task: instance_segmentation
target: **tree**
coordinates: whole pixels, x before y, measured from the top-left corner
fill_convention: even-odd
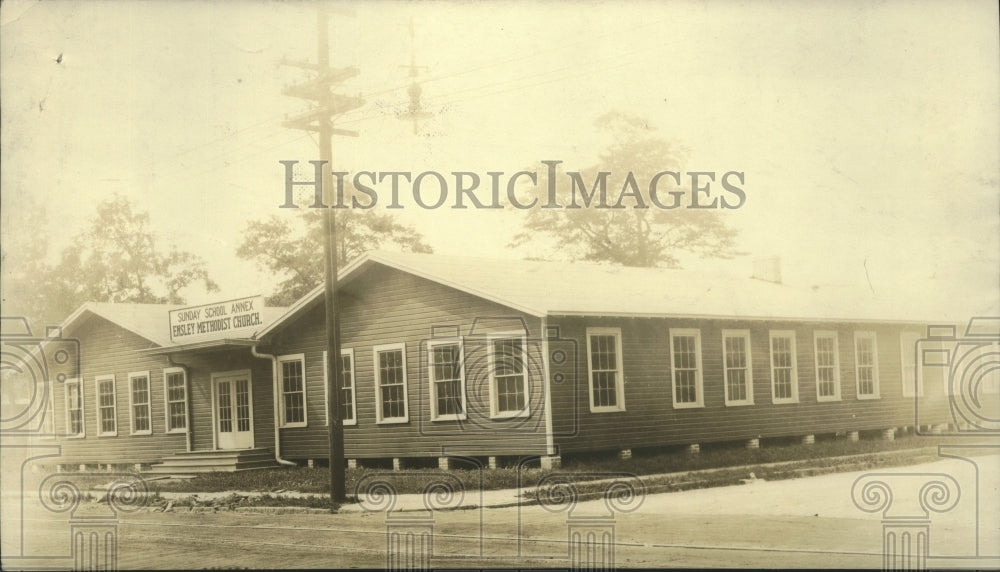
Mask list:
[[[149,213],[135,212],[128,198],[115,195],[97,205],[95,215],[84,230],[72,238],[69,245],[61,251],[58,262],[48,263],[47,220],[44,207],[29,201],[17,209],[17,217],[4,217],[3,230],[2,298],[4,316],[27,317],[35,333],[44,333],[44,327],[57,324],[84,302],[185,303],[181,291],[199,281],[209,293],[219,289],[210,277],[200,256],[171,247],[164,252],[157,243],[157,236],[149,229]]]
[[[664,209],[651,206],[648,194],[648,183],[658,173],[664,171],[681,172],[680,166],[686,157],[686,150],[656,136],[654,131],[644,119],[619,113],[608,113],[595,122],[598,128],[611,135],[612,143],[599,157],[599,164],[579,172],[579,180],[589,188],[600,179],[599,172],[608,172],[606,182],[609,204],[620,208],[599,207],[596,194],[592,204],[579,208],[564,208],[571,204],[583,205],[582,199],[574,200],[570,176],[558,170],[555,184],[557,201],[563,208],[541,208],[549,200],[545,190],[535,206],[527,211],[522,232],[516,235],[509,246],[518,247],[530,243],[536,246],[539,234],[554,241],[554,254],[542,253],[541,258],[547,257],[644,267],[679,267],[677,253],[684,252],[713,257],[729,257],[737,253],[733,249],[736,231],[726,225],[717,211],[680,208]],[[670,204],[671,178],[661,178],[656,188],[662,204]],[[548,174],[540,171],[537,189],[548,189]],[[626,189],[640,198],[618,196]],[[641,201],[649,208],[634,208]],[[629,184],[629,172],[636,184]]]
[[[324,278],[322,212],[318,209],[305,209],[293,220],[275,215],[249,222],[244,233],[244,240],[235,253],[241,258],[254,261],[262,269],[283,277],[273,294],[265,300],[271,305],[289,305],[323,282]],[[347,263],[368,251],[381,248],[383,244],[394,244],[405,251],[431,253],[431,247],[424,243],[421,235],[413,229],[396,221],[392,214],[349,209],[337,211],[337,255],[340,266]]]
[[[44,333],[45,326],[57,324],[65,315],[52,311],[49,298],[52,267],[45,261],[48,251],[47,214],[43,205],[35,201],[26,193],[15,191],[5,197],[0,228],[0,261],[0,306],[5,317],[23,317],[28,319],[34,333]]]
[[[203,260],[194,254],[171,247],[164,253],[157,245],[157,238],[150,229],[148,212],[135,212],[128,198],[116,194],[97,205],[96,215],[85,230],[75,237],[71,244],[62,251],[60,261],[53,270],[53,284],[57,289],[54,302],[64,302],[71,309],[83,301],[182,304],[181,290],[199,281],[208,292],[218,291],[218,286],[209,276]]]

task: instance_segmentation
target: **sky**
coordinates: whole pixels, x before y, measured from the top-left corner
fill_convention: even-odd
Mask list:
[[[728,260],[683,259],[687,268],[750,275],[754,257],[779,255],[786,283],[862,287],[926,316],[959,320],[977,314],[1000,314],[1000,53],[995,2],[521,2],[331,2],[331,63],[361,70],[341,91],[363,97],[366,105],[337,119],[337,127],[359,131],[359,137],[334,138],[334,162],[344,170],[513,172],[547,159],[562,160],[569,170],[589,167],[608,143],[593,121],[613,110],[645,118],[663,138],[689,149],[685,171],[744,172],[746,203],[719,215],[738,231],[741,256]],[[302,71],[278,64],[282,58],[316,61],[316,2],[92,1],[6,1],[0,7],[1,233],[32,200],[46,205],[51,258],[85,225],[96,203],[118,192],[148,213],[161,242],[201,255],[222,292],[186,291],[191,304],[269,292],[276,279],[234,255],[249,222],[269,215],[294,216],[283,208],[284,161],[318,159],[317,141],[308,134],[281,126],[284,117],[305,110],[304,102],[281,94],[282,87],[305,79]],[[508,248],[524,216],[515,210],[424,210],[410,200],[395,213],[439,253],[504,258],[530,257],[534,244]],[[421,67],[422,101],[431,118],[414,127],[397,116],[406,107],[411,56]]]

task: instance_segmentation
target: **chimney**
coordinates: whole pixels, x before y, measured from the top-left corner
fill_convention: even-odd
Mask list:
[[[782,284],[780,256],[769,256],[755,259],[754,261],[753,278],[778,284]]]

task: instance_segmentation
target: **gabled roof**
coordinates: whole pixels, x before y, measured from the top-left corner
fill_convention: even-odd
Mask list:
[[[106,303],[88,302],[81,306],[62,323],[63,335],[68,335],[81,326],[94,316],[99,316],[145,339],[162,348],[182,346],[170,340],[169,323],[169,311],[187,307],[185,305],[125,303]],[[265,307],[260,310],[263,328],[270,324],[276,319],[285,314],[287,307]],[[201,343],[214,340],[225,340],[227,332],[219,332],[217,338],[205,337],[199,338]]]
[[[159,346],[171,344],[168,325],[168,314],[170,310],[179,309],[182,305],[161,304],[115,303],[87,302],[81,306],[62,323],[63,334],[67,335],[87,322],[91,317],[96,316],[103,318],[150,341]]]
[[[671,269],[626,267],[594,264],[494,259],[377,251],[366,254],[340,271],[339,284],[346,285],[375,266],[381,265],[427,279],[535,316],[563,316],[678,317],[927,323],[927,316],[918,315],[922,310],[896,297],[843,287],[799,287],[765,281],[749,277]],[[291,306],[286,314],[258,333],[262,337],[284,325],[323,300],[325,288],[321,285]]]

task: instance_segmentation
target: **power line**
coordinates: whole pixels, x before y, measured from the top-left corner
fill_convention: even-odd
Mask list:
[[[620,55],[610,55],[603,59],[615,58],[618,63],[612,66],[588,67],[577,73],[564,74],[563,72],[581,69],[575,64],[542,71],[510,80],[497,81],[469,87],[431,97],[429,101],[423,104],[423,110],[432,107],[442,107],[475,99],[503,94],[548,84],[561,80],[587,76],[603,69],[626,66],[636,62],[632,60],[622,64]],[[529,59],[569,49],[605,37],[617,36],[619,32],[610,32],[597,36],[587,36],[586,40],[565,44],[552,50],[539,50],[531,53],[486,63],[443,75],[427,76],[421,79],[421,84],[457,77],[485,69],[523,61]],[[369,108],[353,108],[344,112],[342,118],[336,122],[341,125],[353,125],[393,115],[382,109]],[[182,181],[228,168],[270,150],[303,139],[299,137],[251,153],[238,159],[227,160],[223,165],[197,172],[173,181]],[[231,133],[177,153],[174,158],[200,148],[234,137],[270,123],[282,117],[278,114]],[[408,84],[399,84],[383,90],[362,92],[366,98],[405,89]],[[223,153],[209,156],[195,163],[195,166],[211,162],[232,153],[233,148],[227,148]],[[240,146],[245,147],[262,140],[274,139],[280,136],[281,132],[254,139]],[[662,21],[652,21],[637,27],[629,28],[633,30],[654,26]],[[474,93],[478,90],[512,85],[508,88],[491,90],[482,93]],[[530,83],[519,83],[533,78],[541,80]],[[406,114],[401,112],[393,114],[398,117]],[[191,165],[184,165],[189,173]],[[463,94],[472,94],[464,97],[455,97]]]
[[[610,37],[617,37],[621,35],[621,31],[610,31],[600,35],[581,34],[585,39],[564,44],[556,48],[536,51],[512,57],[490,61],[450,73],[423,76],[420,83],[425,85],[434,82],[458,77],[486,69],[520,62],[541,56],[548,55],[572,49],[580,45],[592,44],[597,40]],[[185,155],[209,145],[231,138],[269,123],[282,120],[284,116],[279,114],[267,118],[261,121],[203,143],[188,148],[176,153],[174,157]],[[368,99],[381,95],[400,91],[409,87],[411,83],[398,83],[385,88],[363,91],[361,96]],[[638,26],[629,26],[629,32],[662,24],[667,19],[647,22]],[[557,68],[557,70],[547,70],[541,74],[560,70],[568,68]],[[484,86],[477,86],[467,90],[473,90]],[[348,110],[347,115],[354,112]],[[498,85],[496,83],[485,85]],[[385,114],[376,114],[380,116]]]

